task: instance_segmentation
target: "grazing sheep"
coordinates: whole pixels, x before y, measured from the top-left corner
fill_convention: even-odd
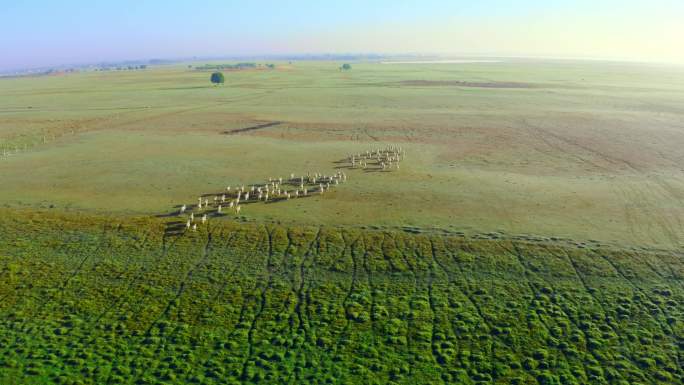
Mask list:
[[[189,219],[186,223],[186,229],[190,229],[191,227],[191,222]]]
[[[218,205],[217,212],[217,213],[221,214],[222,210],[222,205]]]
[[[206,223],[208,218],[207,215],[208,214],[204,214],[201,219],[202,224],[205,224]]]
[[[180,214],[183,214],[186,210],[186,206],[185,204],[181,206],[180,210]]]
[[[241,210],[241,206],[237,206],[236,209],[237,214],[239,214]]]
[[[192,231],[196,232],[197,230],[197,224],[193,224],[192,227]]]

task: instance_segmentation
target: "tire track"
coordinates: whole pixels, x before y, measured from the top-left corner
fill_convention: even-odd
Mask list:
[[[268,288],[270,288],[273,282],[273,271],[272,260],[274,255],[273,248],[273,236],[274,228],[269,229],[265,228],[268,239],[268,256],[266,264],[266,268],[267,274],[266,283],[262,288],[260,296],[259,307],[255,315],[252,320],[248,333],[248,354],[242,365],[241,378],[245,379],[247,376],[247,371],[248,365],[254,354],[254,334],[256,325],[264,310],[267,300],[266,295]]]
[[[305,338],[308,342],[308,327],[305,325],[301,310],[302,304],[305,300],[304,288],[306,284],[306,271],[305,264],[313,258],[313,253],[314,245],[320,242],[320,236],[323,228],[319,226],[316,234],[310,243],[305,253],[299,266],[300,280],[299,284],[295,292],[297,300],[295,306],[295,312],[298,319],[298,331],[303,331],[305,335]],[[291,333],[292,335],[292,317],[290,323]],[[290,233],[288,231],[288,237],[290,237]]]

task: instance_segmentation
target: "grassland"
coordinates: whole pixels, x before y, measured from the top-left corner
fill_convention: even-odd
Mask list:
[[[635,252],[591,246],[581,249],[540,242],[351,229],[327,227],[292,227],[214,222],[200,231],[179,236],[164,236],[164,220],[144,218],[120,221],[90,215],[24,211],[20,217],[4,209],[0,225],[0,383],[45,384],[305,383],[422,384],[677,384],[683,382],[684,336],[684,259],[680,253],[646,251]]]
[[[489,63],[413,64],[355,63],[352,71],[338,72],[339,63],[306,62],[227,72],[225,87],[210,86],[208,73],[183,66],[166,66],[128,72],[87,72],[56,76],[0,79],[0,290],[0,383],[18,384],[454,384],[682,384],[684,376],[684,69],[608,63],[506,61]],[[349,180],[321,196],[245,205],[242,214],[213,217],[197,231],[185,231],[185,217],[176,214],[179,206],[234,186],[312,172],[332,173],[343,169]],[[399,170],[384,172],[345,168],[345,156],[388,144],[401,145],[408,153]]]
[[[592,239],[626,245],[650,245],[678,249],[684,241],[684,126],[684,73],[681,69],[609,63],[537,62],[512,61],[496,63],[434,64],[397,64],[357,63],[352,71],[338,72],[338,63],[279,63],[275,70],[229,71],[225,87],[210,86],[207,73],[180,66],[159,67],[135,72],[94,72],[57,76],[0,80],[0,148],[27,148],[0,161],[0,200],[8,207],[48,207],[116,214],[160,214],[224,185],[255,182],[273,176],[312,171],[330,172],[345,155],[388,143],[404,145],[410,158],[401,171],[383,179],[372,173],[354,172],[347,187],[324,199],[243,212],[250,220],[305,224],[439,227],[455,231],[531,234],[587,240]],[[281,121],[278,125],[231,135],[224,132]]]

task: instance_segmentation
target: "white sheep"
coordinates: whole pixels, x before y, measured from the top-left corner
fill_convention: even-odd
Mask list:
[[[206,223],[208,218],[207,215],[208,214],[204,214],[201,219],[201,221],[204,225]]]
[[[237,214],[239,214],[241,210],[241,206],[237,206],[236,209]]]
[[[185,204],[181,206],[180,210],[180,214],[183,214],[186,210],[186,206]]]
[[[192,231],[197,231],[197,224],[193,224],[192,227]]]

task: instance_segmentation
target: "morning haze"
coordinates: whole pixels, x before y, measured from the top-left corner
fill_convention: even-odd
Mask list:
[[[493,0],[480,2],[464,1],[353,1],[326,3],[301,1],[285,2],[268,0],[259,2],[223,1],[209,0],[199,5],[184,1],[121,1],[110,3],[71,0],[64,2],[13,2],[3,9],[0,70],[118,61],[134,59],[205,57],[316,53],[370,53],[556,57],[612,59],[657,62],[684,62],[684,52],[677,47],[684,38],[684,25],[681,21],[684,5],[675,0],[581,1],[511,1]]]

